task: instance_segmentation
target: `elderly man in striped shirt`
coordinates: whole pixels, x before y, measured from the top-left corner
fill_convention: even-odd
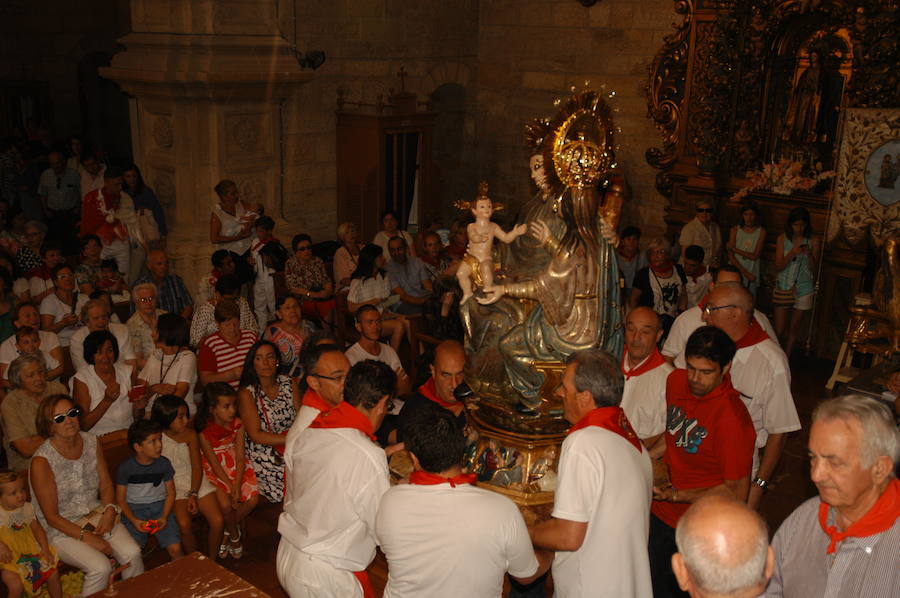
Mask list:
[[[774,537],[773,546],[776,556],[776,569],[765,596],[790,598],[837,597],[896,598],[900,589],[900,482],[895,478],[894,469],[900,456],[900,433],[889,410],[874,399],[851,395],[823,401],[814,412],[808,447],[811,465],[811,477],[820,495],[806,501],[787,518]]]

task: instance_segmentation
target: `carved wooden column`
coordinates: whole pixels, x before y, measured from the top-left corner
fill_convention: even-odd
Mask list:
[[[267,213],[277,219],[282,210],[284,167],[282,105],[313,73],[300,67],[289,42],[279,35],[277,0],[131,0],[133,32],[118,40],[127,50],[115,56],[110,67],[101,70],[102,75],[118,83],[132,97],[131,118],[134,156],[148,184],[157,192],[171,223],[168,250],[176,269],[194,292],[199,278],[209,272],[212,249],[209,239],[210,211],[217,199],[212,187],[223,178],[236,180],[243,198],[264,204]]]

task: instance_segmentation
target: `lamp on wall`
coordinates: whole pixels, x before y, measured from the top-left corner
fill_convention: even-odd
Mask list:
[[[324,51],[311,50],[298,58],[299,63],[302,68],[309,68],[313,70],[317,69],[325,62],[326,56]]]

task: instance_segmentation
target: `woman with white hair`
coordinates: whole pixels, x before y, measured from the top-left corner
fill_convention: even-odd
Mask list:
[[[635,274],[630,302],[630,308],[642,306],[650,307],[662,317],[666,331],[677,315],[686,308],[687,294],[685,290],[686,276],[682,267],[671,260],[671,244],[664,237],[656,237],[650,241],[647,251],[649,266],[641,269]]]
[[[358,264],[358,256],[363,245],[358,242],[358,231],[356,225],[351,222],[342,222],[337,229],[337,235],[342,245],[335,252],[333,260],[333,270],[336,293],[349,289],[351,276]]]

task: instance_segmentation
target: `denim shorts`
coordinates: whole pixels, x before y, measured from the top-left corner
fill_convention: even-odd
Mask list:
[[[174,510],[169,515],[166,527],[155,534],[160,547],[164,547],[181,542],[181,532],[175,517]],[[165,501],[152,502],[154,503],[141,504],[129,503],[129,507],[136,518],[145,521],[155,519],[160,519],[164,508]],[[145,546],[149,533],[136,529],[126,517],[122,516],[122,521],[131,535],[142,549]]]

